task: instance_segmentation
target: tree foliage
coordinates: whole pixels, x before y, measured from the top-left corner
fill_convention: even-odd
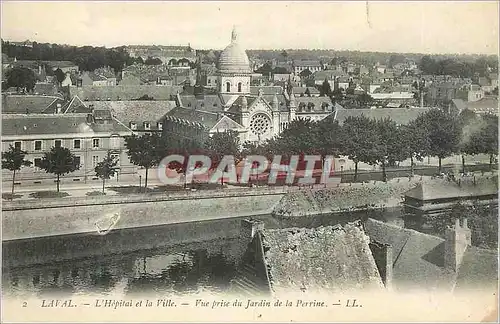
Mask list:
[[[16,67],[6,72],[7,80],[7,87],[15,87],[19,90],[20,89],[24,89],[28,92],[30,92],[34,89],[36,82],[36,78],[35,74],[31,69],[24,67]]]
[[[441,172],[441,163],[442,159],[458,152],[462,131],[459,123],[456,118],[441,110],[437,109],[432,109],[418,117],[415,121],[416,127],[422,127],[426,130],[429,145],[428,150],[429,155],[438,157],[439,161],[439,172]]]
[[[330,84],[328,81],[328,80],[325,79],[320,88],[320,96],[331,96],[332,92]]]
[[[75,156],[68,148],[60,147],[53,147],[50,151],[45,153],[42,159],[39,167],[49,173],[56,175],[57,179],[57,192],[59,192],[60,184],[60,176],[73,172],[80,169],[80,165],[77,161]]]
[[[58,82],[60,83],[65,80],[65,75],[63,71],[59,68],[54,71],[54,75],[56,76]]]
[[[113,156],[111,151],[108,151],[107,154],[103,160],[97,164],[94,170],[97,176],[103,181],[103,185],[102,189],[104,193],[105,187],[105,180],[112,178],[117,173],[119,169],[117,166],[118,164],[118,160]]]
[[[165,138],[157,133],[147,133],[140,135],[134,134],[125,137],[125,144],[127,148],[127,153],[131,162],[135,165],[143,167],[145,170],[145,182],[144,187],[147,188],[148,170],[158,165],[167,153],[168,146]]]
[[[357,168],[359,162],[374,163],[375,161],[375,151],[376,149],[373,144],[373,140],[377,135],[375,124],[376,122],[363,115],[355,117],[349,116],[344,122],[342,126],[341,142],[343,155],[344,154],[355,163],[355,173],[354,178],[357,179]]]
[[[15,178],[16,172],[20,170],[23,166],[29,166],[33,163],[25,159],[27,152],[23,151],[19,148],[13,147],[15,146],[10,145],[8,151],[2,153],[2,168],[13,172],[12,185],[12,195],[14,194]]]
[[[431,226],[436,234],[440,235],[444,235],[446,228],[453,225],[455,219],[462,219],[467,218],[468,222],[468,226],[471,230],[471,237],[472,245],[484,248],[497,248],[498,240],[498,208],[493,206],[481,204],[476,201],[469,204],[462,202],[455,204],[449,212],[443,214],[431,215],[425,216],[424,220],[427,225]]]

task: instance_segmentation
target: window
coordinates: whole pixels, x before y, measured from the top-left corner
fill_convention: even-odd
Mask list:
[[[99,157],[97,156],[92,156],[92,167],[95,168],[99,162]]]
[[[110,145],[112,149],[119,149],[120,145],[120,137],[116,135],[112,135],[110,139]]]
[[[55,140],[54,145],[56,148],[59,147],[61,147],[62,143],[62,141],[60,140]]]
[[[93,139],[93,148],[99,148],[99,139]]]
[[[238,92],[241,92],[242,90],[242,83],[240,83],[242,82],[238,83]]]
[[[130,127],[132,130],[136,130],[137,128],[137,124],[133,122],[130,123]]]
[[[148,122],[144,122],[143,125],[144,125],[144,129],[146,130],[150,130],[150,123]]]
[[[34,166],[38,168],[42,167],[41,166],[41,163],[42,159],[40,158],[35,158],[34,161]]]
[[[226,82],[226,92],[230,92],[230,83],[228,82]]]
[[[157,125],[158,130],[163,130],[163,123],[162,122],[158,122]]]
[[[16,141],[15,143],[14,141],[14,145],[15,149],[21,150],[21,143],[20,141]]]
[[[81,147],[81,141],[79,139],[75,139],[77,140],[74,140],[74,145],[73,145],[75,149],[80,149]]]
[[[76,165],[81,165],[81,157],[79,156],[75,156],[74,160]]]
[[[34,150],[35,148],[35,151],[40,151],[42,148],[42,141],[35,141],[34,146],[35,146]]]

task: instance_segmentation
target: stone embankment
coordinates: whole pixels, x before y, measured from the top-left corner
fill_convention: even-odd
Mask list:
[[[406,178],[392,180],[386,183],[380,182],[374,182],[352,185],[346,184],[333,188],[323,188],[302,190],[291,192],[284,196],[280,201],[278,205],[274,208],[273,215],[279,217],[292,217],[344,212],[373,208],[382,208],[398,206],[402,202],[404,197],[404,193],[416,186],[420,181],[415,179],[410,181]]]

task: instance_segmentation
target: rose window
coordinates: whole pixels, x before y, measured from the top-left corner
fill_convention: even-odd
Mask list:
[[[257,135],[261,135],[266,133],[269,131],[270,127],[270,121],[268,117],[264,114],[257,114],[255,115],[254,115],[250,123],[250,129],[253,133]]]

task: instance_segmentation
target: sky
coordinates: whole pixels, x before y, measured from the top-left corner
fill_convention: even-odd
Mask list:
[[[139,44],[174,45],[190,45],[196,49],[222,49],[230,42],[232,26],[237,28],[241,45],[248,49],[284,49],[295,48],[424,53],[457,53],[498,54],[499,42],[499,1],[465,1],[445,2],[417,1],[413,2],[351,1],[340,2],[312,1],[295,2],[289,1],[221,1],[178,2],[170,1],[131,1],[41,2],[1,1],[1,37],[5,40],[21,41],[28,39],[33,41],[75,45],[114,46]]]

